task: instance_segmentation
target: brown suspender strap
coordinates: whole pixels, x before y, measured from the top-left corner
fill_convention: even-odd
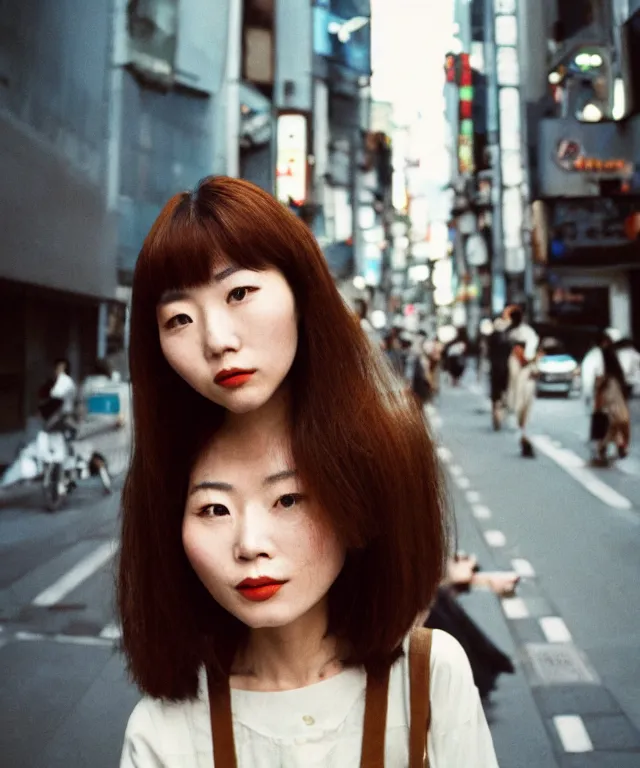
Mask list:
[[[237,764],[232,723],[231,693],[228,679],[218,683],[212,683],[208,675],[208,684],[214,764],[216,768],[237,768]]]
[[[421,628],[413,631],[410,636],[409,659],[410,683],[410,710],[411,714],[409,744],[409,768],[429,768],[429,761],[427,751],[427,741],[431,718],[430,695],[430,662],[432,635],[432,630]]]
[[[385,741],[390,668],[386,670],[384,677],[374,677],[368,673],[366,687],[364,720],[360,768],[384,768],[385,754]]]

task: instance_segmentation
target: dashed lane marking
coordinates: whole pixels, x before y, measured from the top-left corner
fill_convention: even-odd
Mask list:
[[[119,626],[115,623],[111,623],[106,625],[100,633],[100,638],[111,640],[119,640],[121,637],[121,631]]]
[[[553,717],[553,722],[565,752],[570,753],[584,753],[593,751],[594,748],[583,721],[581,717],[577,715],[562,715]]]
[[[513,620],[529,618],[530,614],[526,604],[522,598],[514,597],[510,598],[505,598],[501,600],[502,607],[506,617]]]
[[[562,618],[553,616],[554,617],[544,617],[539,620],[539,624],[548,643],[568,643],[572,642],[572,637],[565,623]]]
[[[556,447],[551,439],[544,435],[532,436],[532,441],[536,448],[560,466],[589,492],[610,507],[629,511],[633,506],[630,500],[623,496],[594,475],[586,466],[584,460],[570,450]]]
[[[456,485],[462,490],[466,490],[470,488],[471,484],[470,480],[464,476],[459,477],[455,478]]]
[[[450,463],[452,459],[452,455],[451,451],[447,448],[443,446],[439,446],[437,449],[437,453],[441,461],[446,464]]]
[[[449,471],[453,477],[459,477],[463,475],[464,471],[462,467],[456,464],[454,464],[449,467]]]
[[[481,499],[480,493],[474,490],[468,490],[466,493],[466,499],[468,503],[473,504],[478,504]]]
[[[512,559],[512,566],[514,571],[522,578],[535,578],[536,574],[534,568],[528,560],[522,558]]]
[[[489,546],[496,548],[504,547],[506,544],[506,538],[504,534],[500,531],[496,530],[489,530],[484,532],[484,536],[486,541]]]
[[[478,504],[474,504],[472,508],[473,515],[480,520],[486,520],[491,519],[492,513],[490,509],[486,505]]]
[[[104,542],[59,579],[41,593],[32,601],[33,605],[41,607],[49,607],[54,605],[71,592],[113,558],[117,550],[117,541]]]

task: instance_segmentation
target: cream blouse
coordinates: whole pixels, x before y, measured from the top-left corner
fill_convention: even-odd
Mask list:
[[[348,669],[330,678],[300,689],[274,692],[258,692],[232,689],[232,713],[238,768],[357,768],[360,762],[366,679],[363,669]],[[432,718],[427,747],[432,768],[498,768],[490,734],[467,657],[458,642],[445,632],[434,629],[431,658],[431,692]],[[203,671],[197,700],[175,703],[145,698],[135,707],[127,726],[120,768],[210,768],[214,765],[206,679]],[[405,655],[396,661],[391,670],[385,745],[385,768],[407,768],[410,713],[409,694],[408,643],[404,643]]]

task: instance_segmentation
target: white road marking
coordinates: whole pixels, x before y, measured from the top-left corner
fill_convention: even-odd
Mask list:
[[[443,446],[439,446],[437,449],[437,453],[441,461],[446,464],[450,463],[453,457],[453,456],[450,450]]]
[[[479,492],[473,490],[469,490],[466,494],[466,498],[469,504],[476,504],[480,502],[481,496]]]
[[[449,471],[453,477],[459,477],[463,475],[464,471],[462,467],[456,464],[449,466]]]
[[[512,559],[512,566],[514,571],[522,578],[535,578],[536,574],[534,568],[528,560],[520,558]]]
[[[456,485],[461,489],[465,490],[469,488],[471,484],[470,480],[467,477],[462,476],[455,478]]]
[[[102,544],[54,583],[42,592],[32,601],[33,606],[48,607],[55,604],[72,591],[115,556],[117,549],[117,542],[110,541]]]
[[[97,637],[87,636],[59,635],[49,635],[24,631],[15,633],[14,639],[21,641],[47,641],[62,644],[82,645],[86,646],[105,647],[111,647],[114,641]]]
[[[530,616],[529,611],[525,602],[522,598],[516,597],[505,598],[501,601],[504,612],[507,618],[514,620],[527,618]]]
[[[546,455],[556,463],[593,495],[612,508],[628,510],[633,506],[630,500],[620,494],[593,474],[586,466],[584,460],[570,450],[555,447],[551,439],[543,435],[539,435],[531,438],[536,448]]]
[[[628,458],[618,462],[615,467],[625,474],[635,477],[640,477],[640,463],[637,459],[633,458]]]
[[[504,534],[500,531],[496,530],[489,530],[484,533],[485,540],[489,546],[496,548],[500,547],[504,547],[506,543],[506,538]]]
[[[104,639],[113,640],[119,640],[121,637],[121,631],[119,626],[114,623],[110,623],[104,627],[100,633],[100,637]]]
[[[539,620],[540,626],[546,638],[547,642],[552,643],[568,643],[572,642],[572,637],[564,621],[559,617],[544,617]]]
[[[581,717],[576,715],[563,715],[553,717],[553,722],[565,752],[570,753],[580,753],[591,752],[594,748],[583,721]]]
[[[480,504],[475,504],[472,508],[473,513],[476,519],[485,520],[491,519],[492,515],[491,510],[487,506]]]

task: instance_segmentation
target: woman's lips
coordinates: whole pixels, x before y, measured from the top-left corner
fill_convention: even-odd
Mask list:
[[[248,382],[255,372],[254,370],[233,370],[231,371],[223,371],[215,377],[215,383],[226,388],[239,388]]]
[[[259,580],[247,580],[236,587],[238,591],[245,599],[256,602],[262,602],[268,600],[276,595],[285,582],[279,582]]]

